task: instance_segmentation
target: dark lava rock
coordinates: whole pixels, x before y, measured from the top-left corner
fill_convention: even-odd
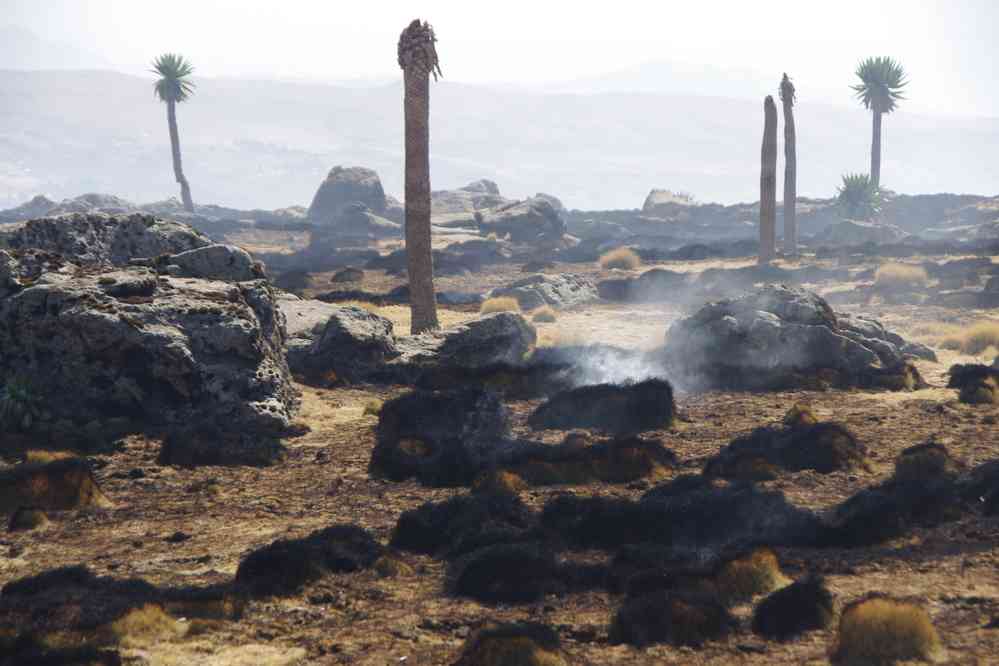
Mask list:
[[[664,379],[650,379],[635,384],[625,385],[615,385],[607,384],[581,387],[560,393],[538,407],[527,420],[534,430],[552,429],[567,430],[577,428],[590,428],[618,435],[634,434],[650,430],[668,429],[673,425],[676,409],[671,385]]]

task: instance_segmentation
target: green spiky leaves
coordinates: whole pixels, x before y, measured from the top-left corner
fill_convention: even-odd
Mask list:
[[[151,72],[161,77],[154,83],[154,93],[161,100],[165,102],[183,102],[193,94],[195,85],[189,78],[194,70],[193,65],[179,54],[168,53],[160,56],[153,61]]]
[[[890,113],[896,109],[899,101],[905,99],[902,93],[908,83],[905,72],[901,64],[892,58],[883,56],[869,58],[860,62],[856,70],[856,76],[860,79],[860,83],[851,87],[865,107],[880,113]]]
[[[875,184],[868,174],[844,174],[843,183],[838,189],[838,203],[844,213],[848,218],[860,220],[868,220],[881,213],[882,195],[880,188]]]
[[[0,388],[0,431],[7,430],[15,431],[20,430],[29,430],[34,422],[38,419],[41,411],[41,398],[26,377],[10,377]]]

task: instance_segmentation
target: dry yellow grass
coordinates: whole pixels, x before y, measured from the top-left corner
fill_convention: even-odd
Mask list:
[[[545,305],[534,311],[532,318],[533,322],[544,323],[553,323],[557,321],[557,316],[553,308],[547,305]]]
[[[369,415],[377,417],[380,413],[383,406],[383,401],[376,399],[371,399],[364,404],[363,415],[367,416]]]
[[[875,287],[882,289],[899,289],[920,287],[926,285],[929,279],[926,270],[921,266],[891,262],[883,264],[877,269],[875,277]]]
[[[835,662],[843,664],[883,664],[903,660],[931,660],[939,656],[942,650],[940,639],[926,611],[917,605],[883,596],[874,596],[852,603],[845,608],[841,617],[837,642],[833,655]]]
[[[757,548],[748,554],[725,563],[716,576],[715,582],[721,596],[730,602],[742,602],[750,600],[754,595],[767,594],[787,585],[792,582],[782,574],[776,554],[770,548]]]
[[[641,266],[641,259],[632,249],[625,247],[609,251],[601,256],[598,262],[601,268],[608,270],[612,269],[635,270]]]
[[[929,344],[949,350],[980,357],[990,361],[999,351],[999,320],[984,319],[965,326],[939,322],[922,323],[912,328],[914,337]]]
[[[116,642],[126,647],[139,647],[161,641],[174,639],[182,637],[186,632],[186,626],[170,616],[159,606],[155,604],[147,604],[139,608],[130,611],[110,625],[110,632]]]
[[[517,299],[510,297],[494,297],[485,300],[480,307],[480,314],[487,314],[499,312],[520,312],[520,307]]]
[[[353,305],[361,307],[370,312],[385,318],[392,322],[395,335],[409,335],[412,320],[410,305],[394,305],[378,306],[368,302],[356,301],[348,301],[337,305]],[[477,314],[473,312],[464,312],[438,307],[437,311],[439,324],[445,328],[457,325],[476,318]]]
[[[504,470],[494,470],[482,473],[473,483],[471,492],[482,494],[500,494],[517,495],[528,488],[528,484],[518,475]]]

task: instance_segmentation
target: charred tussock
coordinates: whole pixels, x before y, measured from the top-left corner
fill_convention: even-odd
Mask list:
[[[930,661],[941,655],[943,649],[939,636],[927,612],[919,606],[878,593],[874,593],[847,605],[841,614],[836,643],[830,658],[834,663],[848,665],[884,664],[907,660]]]
[[[967,506],[960,493],[957,485],[944,479],[934,482],[923,480],[893,480],[857,492],[835,508],[829,524],[823,532],[820,545],[835,547],[862,547],[881,543],[901,536],[914,527],[929,528],[957,520],[967,511]]]
[[[910,447],[902,451],[895,462],[894,479],[901,482],[924,482],[928,483],[955,482],[966,470],[966,466],[960,461],[953,458],[947,448],[942,444],[932,440],[927,442]]]
[[[711,553],[706,559],[703,553],[650,544],[640,544],[622,547],[610,562],[608,576],[608,587],[613,590],[623,591],[628,597],[641,596],[653,590],[679,591],[711,595],[727,606],[737,605],[746,602],[759,595],[769,593],[789,583],[782,571],[776,553],[768,547],[733,547]]]
[[[834,615],[834,598],[821,577],[810,576],[774,592],[760,602],[754,612],[752,622],[752,631],[771,640],[788,641],[809,631],[824,630],[831,625]]]
[[[475,389],[436,392],[415,391],[386,402],[381,409],[377,431],[377,439],[369,467],[371,473],[396,481],[414,478],[429,486],[457,486],[470,484],[487,465],[490,456],[509,435],[508,411],[496,393]]]
[[[486,495],[495,494],[518,495],[529,487],[528,483],[514,472],[502,470],[488,470],[475,479],[471,487],[471,493]]]
[[[97,576],[84,566],[70,566],[51,570],[5,584],[0,595],[0,618],[6,627],[18,627],[15,633],[0,633],[0,655],[8,660],[0,663],[23,664],[121,663],[112,647],[139,644],[165,635],[178,636],[184,632],[174,618],[179,617],[236,619],[242,613],[242,601],[226,586],[161,588],[141,579],[121,579]]]
[[[371,567],[384,554],[384,547],[365,530],[355,525],[338,525],[316,531],[303,538],[291,540],[280,539],[250,552],[241,561],[235,577],[235,585],[253,596],[269,596],[290,595],[300,590],[305,584],[329,574],[353,572]]]
[[[948,388],[955,388],[959,390],[959,400],[964,403],[971,404],[999,404],[999,368],[978,364],[959,364],[950,367],[949,374]]]
[[[531,603],[539,600],[549,593],[564,591],[565,587],[561,580],[558,562],[552,550],[544,543],[499,543],[476,550],[452,562],[449,568],[450,588],[454,594],[472,598],[483,603],[495,604],[502,603]]]
[[[64,458],[45,463],[23,463],[0,471],[0,511],[11,513],[22,507],[30,507],[43,510],[70,510],[91,507],[108,507],[112,505],[98,485],[86,460],[78,458]]]
[[[558,634],[548,626],[530,622],[518,623],[495,623],[489,622],[475,631],[467,640],[454,666],[565,666],[569,663],[563,658]]]
[[[485,494],[462,495],[440,502],[428,502],[415,509],[404,511],[399,517],[391,539],[392,547],[406,551],[431,555],[454,556],[492,544],[528,540],[536,521],[534,514],[516,495],[505,493],[483,493]]]
[[[630,435],[652,430],[664,430],[673,427],[676,411],[672,387],[668,381],[661,379],[649,379],[638,383],[624,385],[602,384],[581,387],[560,393],[539,406],[529,417],[528,423],[534,430],[588,428],[616,435]]]
[[[522,479],[531,486],[584,484],[596,482],[615,483],[625,483],[645,478],[658,479],[677,464],[677,456],[660,441],[633,437],[610,440],[589,445],[581,445],[571,441],[555,446],[542,445],[531,447],[528,453],[515,457],[516,462],[505,467],[507,471]]]
[[[666,643],[678,646],[702,647],[708,641],[723,639],[736,629],[737,622],[722,603],[712,595],[658,590],[642,596],[626,599],[613,619],[609,635],[610,643],[626,643],[640,647],[657,643]]]
[[[735,480],[758,481],[775,479],[783,471],[814,470],[825,475],[840,470],[867,469],[866,450],[856,437],[845,425],[834,422],[809,422],[810,413],[799,410],[785,418],[785,423],[790,419],[793,423],[764,426],[734,440],[705,465],[704,475]]]
[[[757,543],[776,545],[808,545],[817,541],[822,525],[813,513],[791,505],[780,491],[764,491],[747,484],[699,483],[684,479],[682,489],[667,483],[663,490],[653,488],[639,501],[599,497],[558,496],[545,505],[541,518],[542,526],[577,547],[610,550],[626,544],[654,544],[687,547],[724,549],[735,545]]]

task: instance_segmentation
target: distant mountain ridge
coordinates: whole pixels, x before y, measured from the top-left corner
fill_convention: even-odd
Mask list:
[[[699,201],[754,201],[758,196],[762,102],[667,93],[624,93],[582,94],[489,88],[443,81],[432,87],[431,149],[433,189],[451,189],[483,177],[497,182],[507,197],[524,198],[542,190],[560,197],[569,209],[638,208],[652,187],[692,192]],[[402,105],[399,84],[357,87],[235,79],[200,79],[195,97],[178,108],[185,167],[196,199],[244,209],[307,205],[317,186],[334,164],[364,165],[377,170],[389,194],[402,193]],[[155,201],[176,194],[170,164],[164,107],[153,98],[151,79],[106,71],[6,71],[0,71],[0,208],[10,208],[42,193],[56,200],[87,192],[114,192],[133,201]],[[994,195],[999,189],[999,119],[959,119],[912,115],[902,111],[887,118],[888,138],[883,170],[885,185],[899,192],[976,192]],[[831,197],[843,171],[866,171],[869,149],[869,116],[863,111],[803,102],[798,105],[799,192],[804,196]]]

